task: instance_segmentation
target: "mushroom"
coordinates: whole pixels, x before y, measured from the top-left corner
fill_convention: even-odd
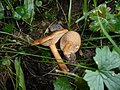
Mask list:
[[[63,36],[60,41],[60,47],[63,52],[65,57],[67,58],[69,63],[75,64],[76,62],[76,57],[75,53],[79,50],[81,43],[81,38],[79,34],[77,32],[73,31],[70,31],[65,34]]]
[[[49,46],[55,58],[58,63],[58,64],[62,71],[63,69],[64,72],[68,72],[69,71],[68,67],[64,64],[64,62],[59,53],[57,50],[56,46],[55,45],[62,36],[67,32],[69,31],[67,29],[63,29],[61,30],[57,30],[50,34],[50,35],[42,37],[43,38],[36,39],[36,40],[32,42],[32,46],[36,45],[41,44],[45,46]]]

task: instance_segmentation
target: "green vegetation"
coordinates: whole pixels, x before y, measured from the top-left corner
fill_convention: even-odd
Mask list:
[[[109,90],[120,90],[120,45],[119,41],[120,37],[120,2],[116,0],[105,0],[105,2],[101,2],[96,0],[83,0],[81,6],[77,11],[74,5],[78,8],[79,0],[73,1],[75,0],[69,0],[69,4],[67,1],[60,1],[64,3],[62,3],[58,0],[47,0],[49,1],[43,0],[2,0],[0,3],[0,90],[8,90],[9,88],[12,90],[34,90],[44,88],[52,90],[106,90],[106,88]],[[31,46],[31,42],[35,39],[43,36],[47,33],[49,33],[49,28],[53,23],[57,22],[57,17],[61,17],[61,25],[68,28],[70,30],[77,31],[81,35],[82,41],[81,47],[81,51],[77,52],[76,55],[77,64],[69,64],[66,59],[65,63],[68,67],[73,68],[77,67],[76,72],[72,71],[73,69],[69,72],[65,73],[56,67],[57,63],[51,52],[49,48],[42,46]],[[59,41],[56,45],[61,56],[65,60],[63,53],[59,48]],[[68,6],[68,9],[64,9]],[[61,10],[62,14],[59,14]]]

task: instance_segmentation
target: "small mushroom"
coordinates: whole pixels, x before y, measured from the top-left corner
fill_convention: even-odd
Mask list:
[[[45,46],[49,46],[53,54],[56,59],[56,61],[57,61],[59,66],[61,69],[62,70],[65,72],[68,72],[69,71],[68,67],[64,64],[64,62],[59,53],[57,50],[56,46],[55,45],[62,36],[67,32],[69,31],[66,29],[61,29],[63,30],[58,30],[54,32],[47,36],[45,36],[36,40],[32,42],[32,46],[35,45],[41,44]]]
[[[79,34],[77,32],[73,31],[70,31],[68,32],[62,36],[61,40],[60,41],[60,47],[63,52],[65,56],[68,60],[68,62],[73,64],[76,63],[76,57],[75,53],[79,50],[81,43],[81,38]]]

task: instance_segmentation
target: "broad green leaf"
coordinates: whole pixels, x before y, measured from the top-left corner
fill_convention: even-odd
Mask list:
[[[120,90],[120,73],[118,74],[113,73],[115,72],[109,71],[103,71],[105,72],[101,72],[103,73],[102,76],[104,80],[105,85],[106,85],[109,90]]]
[[[120,90],[120,74],[116,74],[112,71],[109,70],[116,68],[120,66],[120,55],[115,51],[113,51],[111,52],[108,47],[104,47],[100,49],[101,48],[98,48],[96,50],[96,54],[94,58],[95,61],[98,66],[98,70],[94,71],[87,70],[85,71],[86,73],[84,77],[84,78],[87,82],[90,88],[90,90],[104,90],[104,85],[106,85],[106,87],[110,90]]]
[[[89,87],[90,87],[90,90],[104,90],[103,78],[101,77],[101,73],[98,71],[94,72],[89,70],[84,71],[87,73],[85,74],[84,78],[87,82]]]
[[[117,52],[113,51],[111,52],[108,47],[103,47],[102,49],[98,48],[96,50],[96,54],[94,58],[95,61],[98,66],[98,69],[101,70],[110,70],[116,68],[120,66],[120,56]]]
[[[120,74],[115,74],[114,72],[110,71],[98,71],[98,70],[94,72],[89,70],[84,71],[86,72],[86,73],[84,77],[84,78],[87,82],[90,88],[90,90],[104,90],[104,83],[106,85],[109,90],[120,90],[120,82],[119,84],[120,80]]]
[[[53,83],[54,87],[54,90],[73,90],[67,78],[65,77],[61,77],[57,78]]]
[[[19,58],[16,58],[14,65],[16,73],[16,87],[20,89],[18,90],[26,90],[24,78],[24,75],[21,67],[20,64]]]

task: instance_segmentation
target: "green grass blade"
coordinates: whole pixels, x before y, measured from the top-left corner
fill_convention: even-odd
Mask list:
[[[16,89],[21,90],[26,90],[25,82],[24,78],[24,74],[21,67],[20,63],[20,59],[19,61],[20,58],[16,58],[14,65],[15,65],[16,75]]]
[[[83,14],[85,18],[85,21],[83,26],[83,30],[81,34],[81,38],[83,36],[86,26],[88,13],[87,0],[84,0],[83,9]]]
[[[98,16],[98,21],[103,32],[105,36],[106,36],[116,49],[116,50],[120,55],[120,49],[111,37],[107,32],[103,26],[101,22],[99,17]]]
[[[68,26],[68,30],[70,30],[71,18],[72,6],[72,0],[70,0],[69,9],[68,16],[68,20],[67,24]]]

